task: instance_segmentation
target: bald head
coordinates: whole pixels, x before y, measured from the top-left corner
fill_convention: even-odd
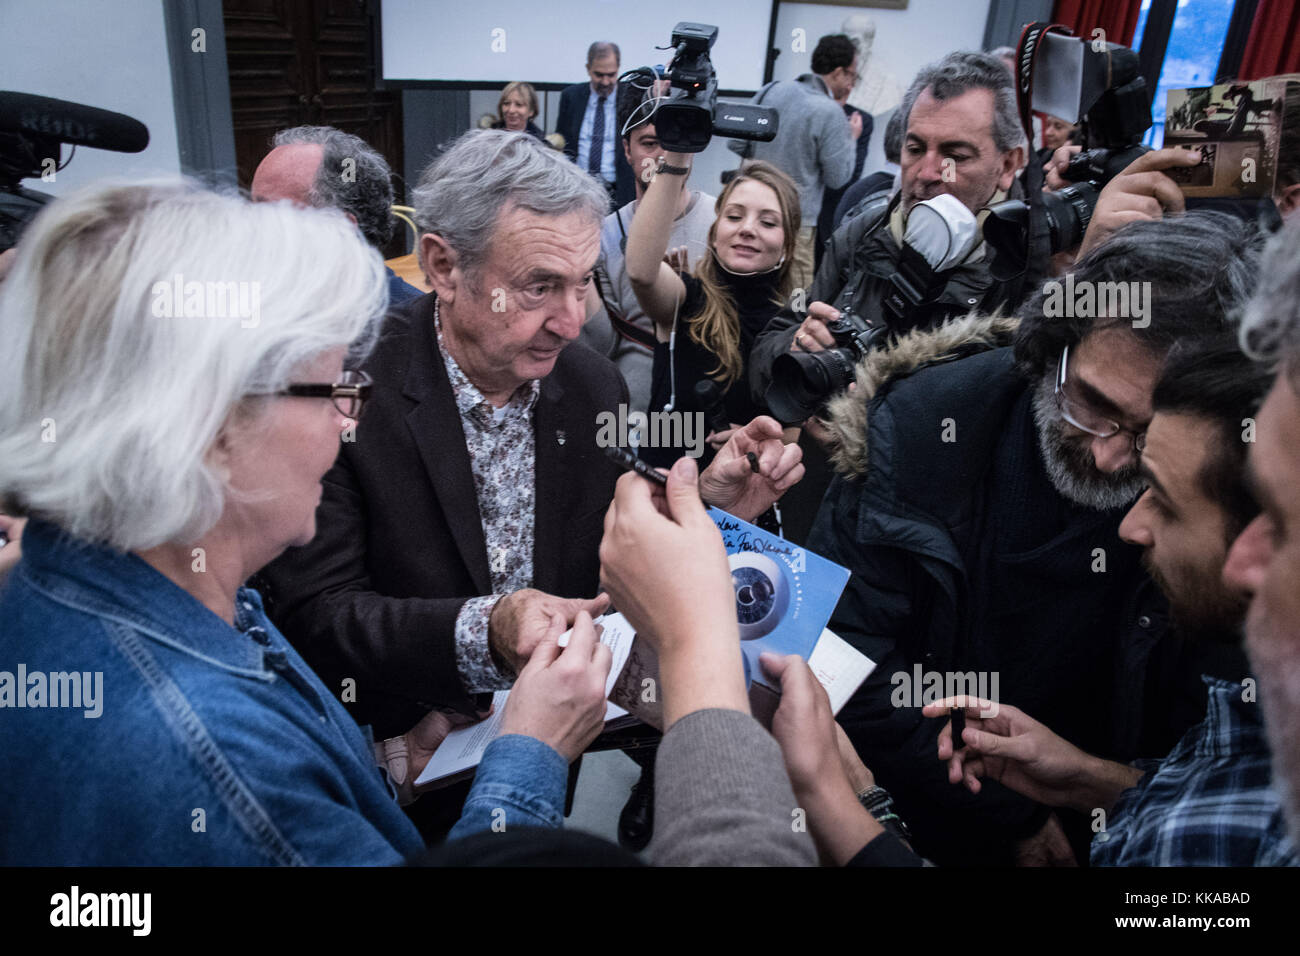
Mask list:
[[[260,163],[254,174],[251,186],[251,196],[256,201],[271,201],[285,199],[306,206],[312,205],[311,198],[312,188],[324,154],[324,146],[312,143],[300,143],[274,147]]]

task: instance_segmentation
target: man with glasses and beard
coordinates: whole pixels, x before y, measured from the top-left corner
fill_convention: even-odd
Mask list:
[[[920,706],[955,693],[975,693],[981,678],[997,700],[1013,704],[1090,752],[1121,761],[1166,752],[1204,713],[1204,689],[1183,645],[1164,639],[1164,602],[1140,565],[1140,551],[1119,539],[1119,523],[1144,486],[1138,455],[1152,412],[1152,394],[1166,353],[1177,342],[1224,332],[1231,311],[1249,295],[1255,275],[1254,248],[1245,227],[1225,217],[1197,213],[1175,219],[1134,223],[1078,263],[1074,272],[1075,298],[1060,317],[1043,305],[1056,290],[1045,284],[1013,320],[966,318],[908,336],[863,360],[855,390],[833,400],[830,411],[835,477],[807,545],[853,572],[829,626],[879,665],[838,717],[858,751],[909,823],[917,852],[942,865],[1073,863],[1075,847],[1086,848],[1090,821],[1059,812],[990,781],[977,794],[949,785],[945,768],[933,758],[944,721],[923,717]],[[1143,317],[1095,313],[1096,294],[1114,283],[1147,283],[1150,307]],[[1181,689],[1162,679],[1173,673],[1185,675]]]
[[[957,742],[946,729],[940,735],[938,756],[949,763],[949,779],[976,793],[993,780],[1043,804],[1071,808],[1095,821],[1091,865],[1160,866],[1271,866],[1300,864],[1289,839],[1279,798],[1273,790],[1263,716],[1254,680],[1206,677],[1207,715],[1164,759],[1122,763],[1088,754],[1012,705],[1002,705],[985,720],[982,707],[967,701],[964,738]],[[1168,599],[1175,633],[1222,658],[1221,674],[1245,675],[1241,640],[1247,593],[1240,585],[1223,581],[1223,569],[1229,546],[1260,511],[1246,481],[1245,463],[1258,409],[1272,377],[1243,354],[1231,334],[1213,341],[1173,350],[1154,392],[1154,410],[1139,466],[1148,487],[1119,525],[1121,538],[1144,549],[1142,562]],[[926,716],[941,716],[956,701],[926,707]]]

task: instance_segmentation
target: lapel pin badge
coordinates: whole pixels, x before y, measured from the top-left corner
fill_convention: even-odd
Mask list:
[[[559,445],[562,446],[566,443],[567,438],[565,430],[556,430],[556,440]]]

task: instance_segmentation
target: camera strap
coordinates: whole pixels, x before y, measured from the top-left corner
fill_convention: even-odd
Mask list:
[[[1023,173],[1027,204],[1027,242],[1025,266],[1018,276],[1006,277],[1012,283],[1017,295],[1026,288],[1033,288],[1047,275],[1051,251],[1048,220],[1042,197],[1044,175],[1042,165],[1031,160]],[[1034,71],[1044,36],[1049,33],[1072,35],[1066,27],[1056,24],[1034,22],[1025,26],[1016,49],[1016,88],[1018,109],[1027,144],[1032,143],[1033,129],[1032,96]]]

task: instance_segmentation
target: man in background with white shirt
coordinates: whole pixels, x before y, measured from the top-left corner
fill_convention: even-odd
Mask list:
[[[586,65],[589,81],[567,87],[562,91],[556,130],[565,140],[563,150],[572,161],[604,184],[611,197],[612,209],[621,206],[634,199],[633,173],[620,149],[616,104],[616,85],[620,67],[620,50],[613,42],[597,41],[589,47]]]

